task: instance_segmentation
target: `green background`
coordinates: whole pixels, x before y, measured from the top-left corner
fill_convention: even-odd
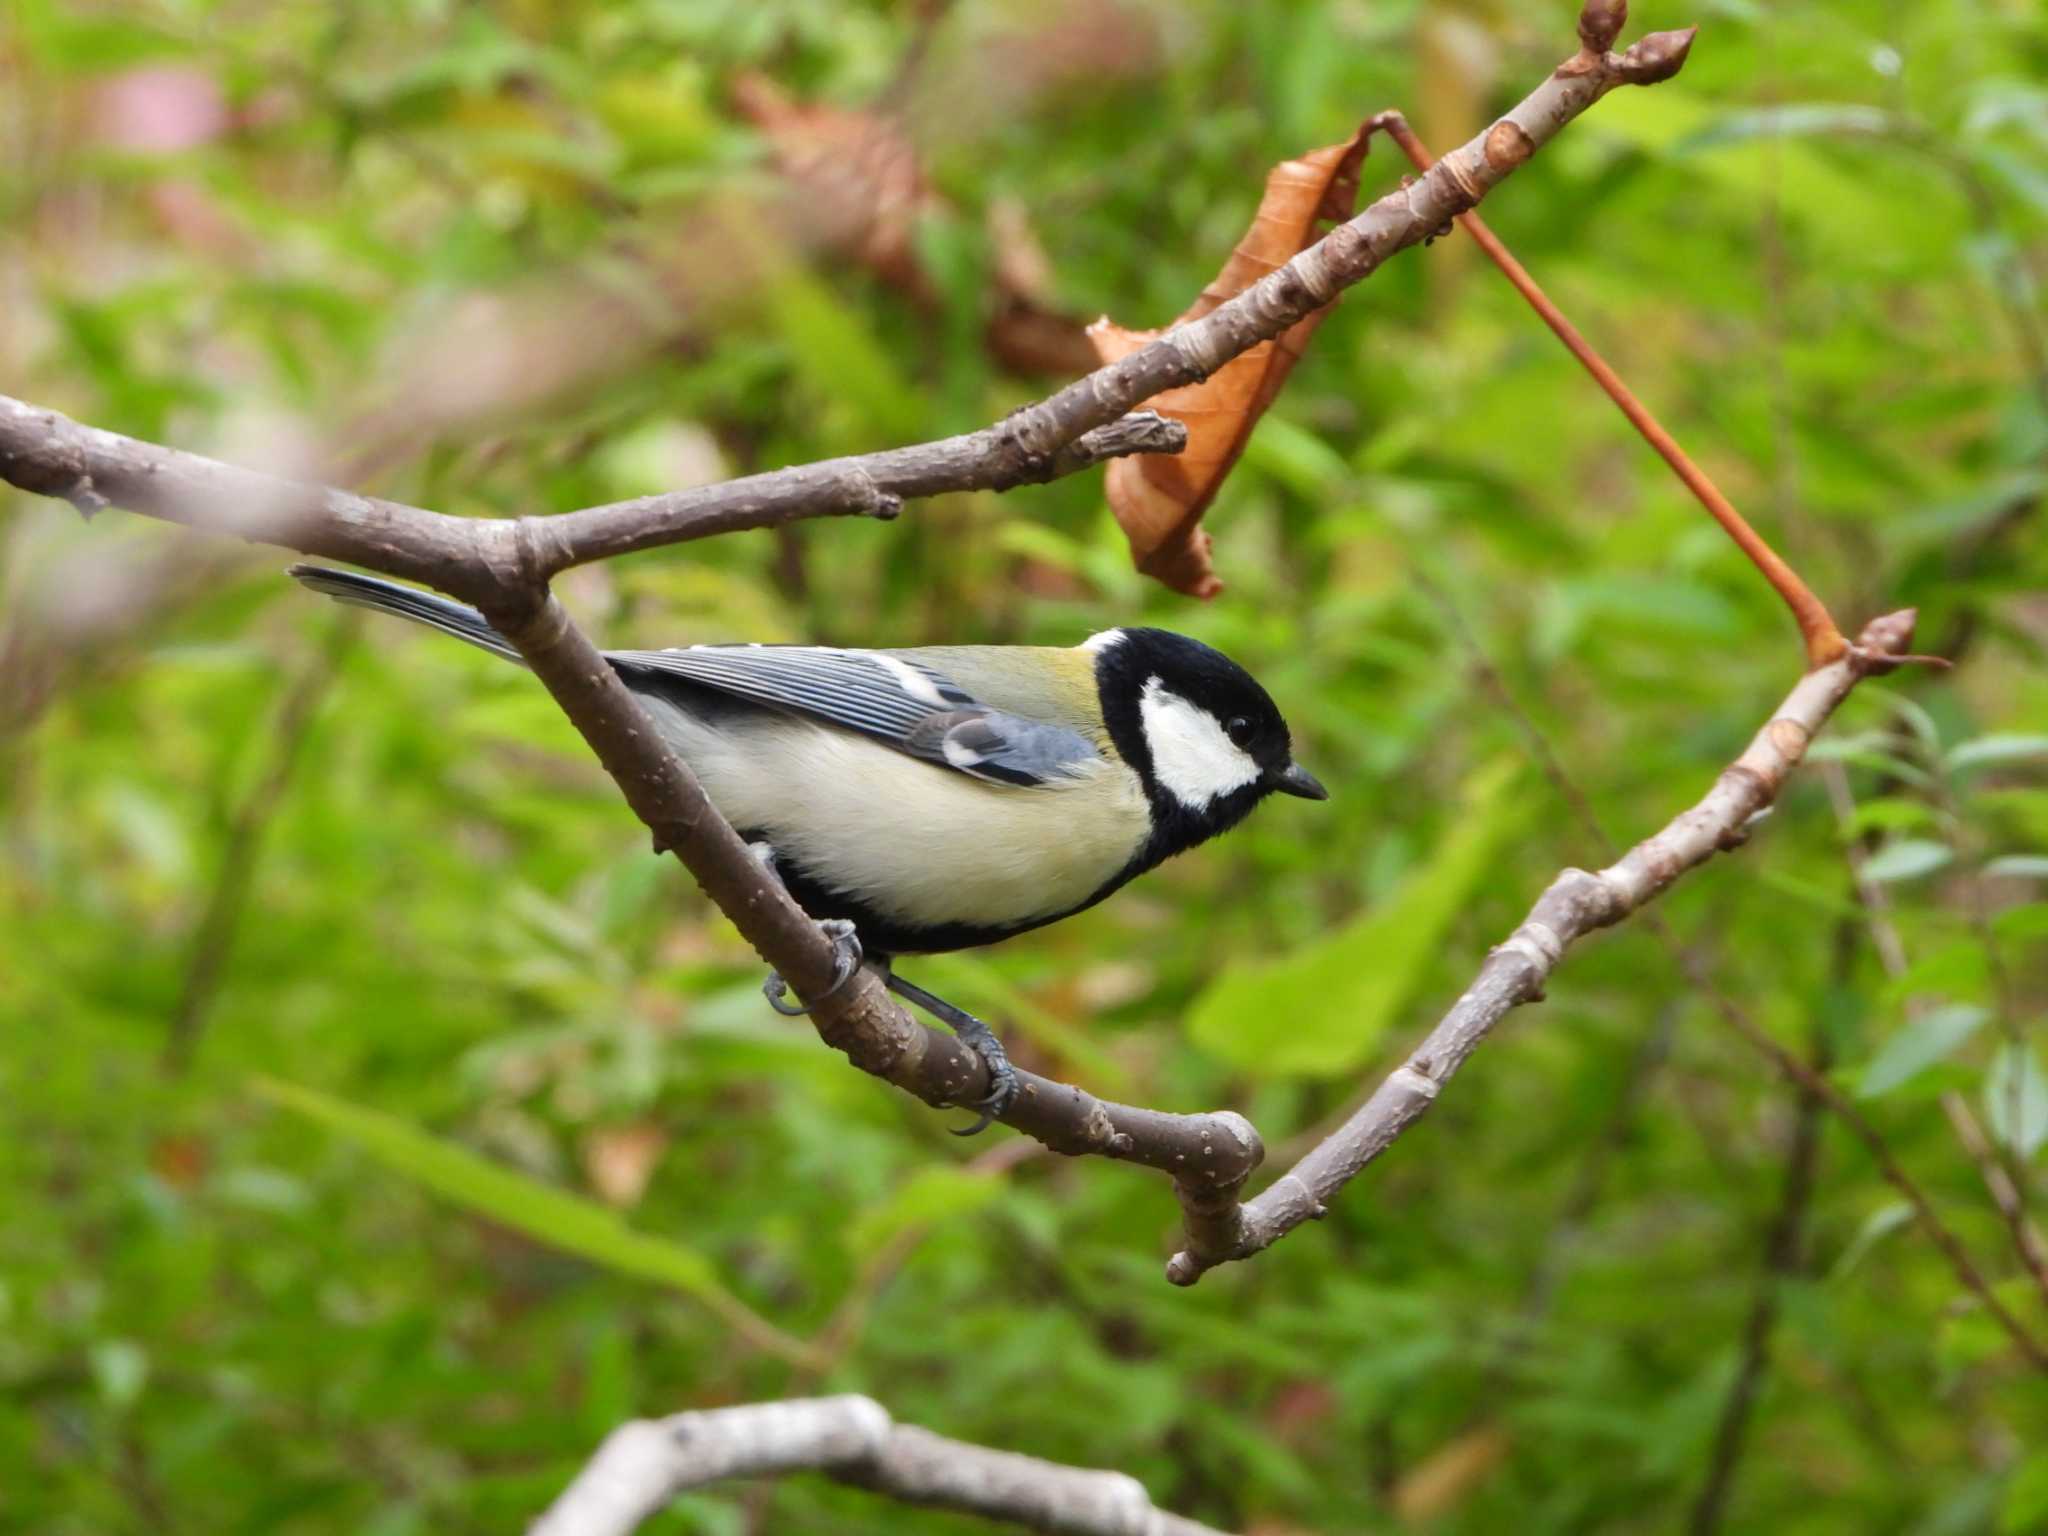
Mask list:
[[[622,1417],[829,1389],[872,1392],[902,1419],[996,1446],[1135,1473],[1168,1508],[1242,1531],[1664,1531],[1694,1521],[1759,1286],[1775,1304],[1750,1436],[1720,1529],[1960,1533],[2048,1529],[2048,1387],[1977,1308],[1839,1123],[1813,1117],[1640,923],[1589,942],[1321,1223],[1185,1292],[1161,1280],[1176,1212],[1150,1174],[944,1134],[954,1122],[861,1075],[758,999],[759,965],[647,837],[530,679],[418,630],[350,620],[282,579],[283,555],[7,493],[0,522],[0,1525],[29,1532],[477,1532],[520,1528]],[[1047,308],[1158,325],[1185,306],[1238,238],[1268,166],[1399,104],[1438,148],[1476,130],[1570,50],[1567,5],[784,0],[132,6],[17,0],[0,17],[0,388],[110,428],[466,513],[538,513],[978,426],[1057,383],[995,362],[983,336],[1020,213],[1044,257]],[[1483,674],[1482,655],[1614,838],[1640,838],[1701,793],[1795,680],[1799,652],[1776,600],[1473,248],[1458,236],[1398,257],[1333,315],[1211,513],[1226,594],[1200,606],[1133,575],[1096,475],[637,556],[563,580],[564,601],[612,643],[1070,641],[1118,621],[1170,625],[1226,648],[1269,684],[1331,802],[1281,804],[1090,913],[1027,939],[910,973],[1002,1023],[1018,1060],[1137,1103],[1248,1112],[1281,1164],[1417,1040],[1559,867],[1601,857]],[[1688,878],[1660,911],[1712,984],[1855,1096],[2038,1338],[2048,1317],[1942,1107],[1957,1094],[2044,1208],[2041,1002],[2048,989],[2048,565],[2040,535],[2048,405],[2037,275],[2048,252],[2048,32],[2034,3],[1644,4],[1631,27],[1703,24],[1678,81],[1610,96],[1488,200],[1493,226],[1850,626],[1903,603],[1956,668],[1866,686],[1749,848]],[[796,98],[895,114],[932,183],[902,229],[917,294],[830,242],[831,197],[790,196],[771,141],[740,109],[753,71]],[[803,1478],[688,1496],[650,1530],[973,1530]],[[1868,856],[1898,942],[1889,970],[1849,869]],[[1814,1185],[1773,1250],[1804,1140]],[[821,176],[860,205],[842,138]],[[1400,170],[1376,143],[1367,196]]]

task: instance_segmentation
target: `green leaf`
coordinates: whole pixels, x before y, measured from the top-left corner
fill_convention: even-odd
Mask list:
[[[1926,770],[1891,752],[1879,750],[1870,743],[1879,738],[1871,734],[1848,738],[1825,738],[1812,744],[1806,755],[1808,761],[1835,761],[1859,767],[1921,787],[1931,787],[1933,780]]]
[[[806,273],[792,270],[781,274],[765,288],[769,314],[787,342],[798,375],[811,387],[817,398],[849,413],[858,423],[860,434],[892,442],[917,438],[924,423],[925,405],[862,312],[841,302],[829,288]]]
[[[1856,1089],[1861,1097],[1874,1097],[1890,1091],[1956,1051],[1990,1018],[1987,1010],[1971,1004],[1955,1004],[1929,1009],[1895,1032],[1866,1066]]]
[[[1932,809],[1921,802],[1901,797],[1879,797],[1858,803],[1849,820],[1847,832],[1852,837],[1871,831],[1891,832],[1930,825],[1935,819]]]
[[[1830,1279],[1839,1280],[1851,1272],[1882,1239],[1909,1223],[1913,1214],[1910,1206],[1902,1201],[1894,1201],[1880,1207],[1871,1213],[1836,1262],[1830,1273]]]
[[[1466,789],[1463,810],[1427,862],[1383,902],[1336,932],[1271,962],[1241,966],[1220,976],[1195,1002],[1187,1019],[1190,1037],[1204,1050],[1240,1068],[1266,1076],[1345,1076],[1368,1058],[1430,968],[1456,915],[1493,864],[1493,853],[1521,812],[1509,792],[1516,776],[1514,763],[1502,759],[1477,772]]]
[[[1948,753],[1945,766],[1953,772],[1968,768],[2048,759],[2048,735],[2011,733],[1983,736],[1960,744]]]
[[[2048,938],[2048,902],[2030,902],[2001,911],[1992,921],[1993,932],[1999,939],[2011,942],[2028,942]]]
[[[89,1358],[93,1379],[105,1399],[118,1409],[130,1406],[141,1396],[149,1375],[149,1357],[143,1347],[130,1339],[114,1338],[93,1344]]]
[[[1934,948],[1920,955],[1902,972],[1886,981],[1879,994],[1886,1006],[1904,1006],[1921,997],[1981,998],[1987,994],[1990,982],[1989,958],[1986,946],[1972,938]]]
[[[1263,419],[1249,441],[1244,455],[1245,464],[1264,471],[1304,498],[1323,503],[1337,496],[1353,476],[1348,462],[1319,436],[1274,412]]]
[[[2044,1076],[2038,1057],[2029,1047],[2007,1043],[1994,1057],[1983,1088],[1984,1103],[1992,1132],[2024,1160],[2030,1160],[2048,1138],[2048,1078]]]
[[[2021,879],[2048,879],[2048,856],[2038,855],[2007,855],[1989,861],[1981,871],[1986,877]]]
[[[920,1169],[884,1200],[856,1215],[844,1234],[849,1248],[863,1257],[874,1254],[899,1235],[915,1229],[957,1220],[980,1210],[1003,1193],[1006,1181],[988,1173],[943,1163]]]
[[[1992,1361],[2010,1359],[2014,1343],[2012,1335],[1973,1297],[1958,1297],[1942,1318],[1936,1332],[1935,1361],[1945,1371],[1960,1371]],[[2021,1273],[1995,1283],[1991,1288],[1994,1296],[2011,1315],[2028,1317],[2036,1294],[2034,1277]]]
[[[1939,760],[1941,752],[1941,731],[1931,715],[1909,696],[1887,690],[1871,690],[1877,698],[1906,724],[1931,761]]]
[[[1923,839],[1907,839],[1886,844],[1864,862],[1863,872],[1866,879],[1879,883],[1898,882],[1923,876],[1946,866],[1953,858],[1952,850],[1940,843]]]
[[[259,1077],[251,1085],[260,1098],[301,1115],[342,1136],[437,1195],[489,1220],[618,1273],[672,1287],[696,1300],[766,1351],[800,1362],[811,1358],[808,1347],[761,1318],[722,1285],[709,1258],[680,1242],[635,1231],[608,1207],[511,1171],[458,1146],[425,1133],[391,1115],[334,1098],[311,1088]]]
[[[2015,1470],[2008,1484],[2000,1514],[1998,1529],[2002,1536],[2019,1536],[2048,1529],[2048,1450],[2038,1450],[2026,1458]]]

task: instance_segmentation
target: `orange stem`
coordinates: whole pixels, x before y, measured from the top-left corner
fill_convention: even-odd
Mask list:
[[[1769,582],[1790,609],[1804,640],[1809,669],[1828,664],[1845,653],[1849,646],[1823,602],[1752,527],[1547,296],[1474,211],[1456,219],[1621,410],[1651,447],[1660,455]],[[1398,111],[1381,112],[1369,125],[1390,135],[1420,172],[1426,172],[1434,161]]]

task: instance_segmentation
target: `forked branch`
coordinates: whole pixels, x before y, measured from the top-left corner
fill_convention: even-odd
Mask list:
[[[1705,797],[1602,871],[1566,870],[1550,885],[1515,931],[1492,951],[1476,978],[1446,1016],[1354,1115],[1256,1198],[1209,1226],[1224,1241],[1191,1241],[1168,1265],[1169,1279],[1190,1285],[1212,1266],[1260,1252],[1303,1222],[1322,1215],[1331,1197],[1426,1112],[1451,1076],[1507,1012],[1542,997],[1544,984],[1572,943],[1639,910],[1690,869],[1743,842],[1754,819],[1769,808],[1818,731],[1859,680],[1896,666],[1910,639],[1914,615],[1910,610],[1875,619],[1841,658],[1803,677],[1742,755],[1722,772]]]

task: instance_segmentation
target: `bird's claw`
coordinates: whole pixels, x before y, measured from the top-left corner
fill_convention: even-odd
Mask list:
[[[979,1114],[976,1122],[967,1128],[952,1130],[952,1134],[963,1137],[979,1134],[1007,1111],[1019,1092],[1018,1078],[1000,1042],[991,1030],[983,1024],[978,1031],[960,1031],[961,1037],[983,1062],[989,1073],[990,1091],[984,1098],[968,1106]]]
[[[853,978],[863,964],[864,952],[853,923],[843,918],[821,921],[817,926],[834,944],[836,966],[833,984],[813,1000],[788,1002],[791,989],[779,972],[771,970],[762,985],[763,994],[772,1010],[786,1017],[803,1017],[833,997]]]

